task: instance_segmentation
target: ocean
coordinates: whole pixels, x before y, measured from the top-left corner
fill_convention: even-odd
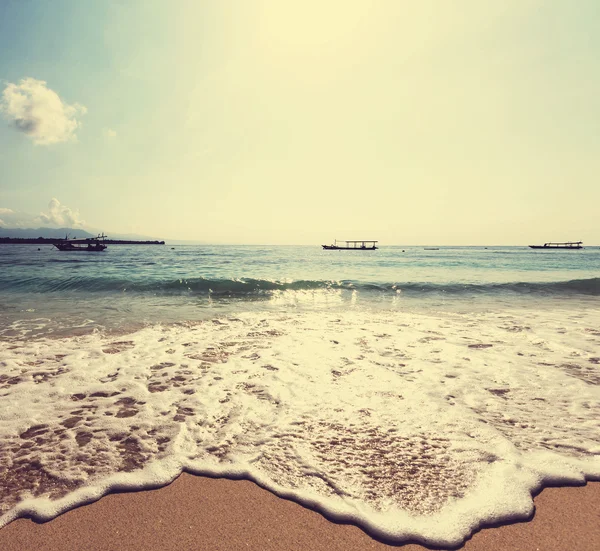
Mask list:
[[[182,472],[250,479],[280,495],[317,509],[330,519],[352,522],[383,541],[417,541],[435,545],[457,545],[481,526],[529,517],[533,510],[532,494],[548,484],[576,484],[600,477],[600,248],[549,252],[520,247],[382,247],[375,251],[323,251],[319,246],[111,246],[103,253],[72,253],[31,245],[0,245],[0,527],[21,515],[47,520],[74,506],[95,500],[110,491],[163,486]]]

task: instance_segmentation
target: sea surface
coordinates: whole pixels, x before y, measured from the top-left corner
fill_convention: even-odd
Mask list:
[[[103,253],[61,252],[48,246],[0,245],[0,527],[21,515],[47,520],[74,506],[95,500],[111,490],[156,487],[170,483],[182,470],[214,476],[246,477],[275,492],[323,512],[328,518],[353,522],[383,541],[416,541],[440,545],[456,545],[485,524],[528,518],[533,512],[532,494],[547,484],[580,484],[600,477],[600,248],[541,252],[523,247],[382,247],[375,251],[324,251],[318,246],[111,246]]]

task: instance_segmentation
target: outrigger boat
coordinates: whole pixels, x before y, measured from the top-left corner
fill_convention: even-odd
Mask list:
[[[530,248],[535,249],[548,249],[555,250],[553,249],[572,250],[581,249],[583,248],[581,240],[577,242],[549,242],[542,245],[529,245]]]
[[[68,239],[68,236],[62,241],[54,243],[54,246],[61,251],[73,251],[96,252],[103,252],[108,246],[103,242],[107,237],[103,234],[96,237],[92,238],[72,239]]]
[[[333,245],[322,245],[324,250],[375,250],[379,247],[375,246],[378,241],[370,240],[354,240],[340,241],[340,243],[345,243],[345,245],[337,245],[338,240],[335,240]]]

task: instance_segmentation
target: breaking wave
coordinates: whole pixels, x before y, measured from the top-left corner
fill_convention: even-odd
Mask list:
[[[110,276],[97,277],[83,276],[73,276],[56,278],[37,276],[14,279],[0,276],[0,291],[46,293],[50,292],[133,293],[163,295],[193,294],[243,298],[244,296],[267,295],[277,291],[305,291],[330,290],[355,291],[369,293],[404,293],[412,295],[427,294],[467,295],[508,293],[554,295],[578,294],[600,296],[600,278],[577,279],[565,281],[549,282],[519,282],[474,284],[470,283],[393,282],[371,282],[347,280],[277,280],[246,278],[223,279],[219,278],[213,279],[201,277],[162,280],[125,278]]]

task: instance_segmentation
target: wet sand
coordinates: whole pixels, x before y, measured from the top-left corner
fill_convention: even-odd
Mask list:
[[[72,510],[49,522],[40,524],[22,518],[0,530],[0,548],[4,551],[44,550],[51,551],[76,551],[121,550],[125,551],[180,550],[298,550],[325,551],[392,550],[398,547],[376,541],[355,526],[332,523],[321,515],[290,501],[279,498],[248,481],[235,481],[200,477],[184,474],[168,487],[158,490],[108,495],[95,503]],[[471,551],[493,550],[498,551],[597,551],[600,547],[600,482],[594,482],[582,487],[548,488],[535,498],[536,512],[532,520],[483,530],[475,534],[462,548]],[[420,545],[410,544],[401,547],[403,551],[425,551]]]

